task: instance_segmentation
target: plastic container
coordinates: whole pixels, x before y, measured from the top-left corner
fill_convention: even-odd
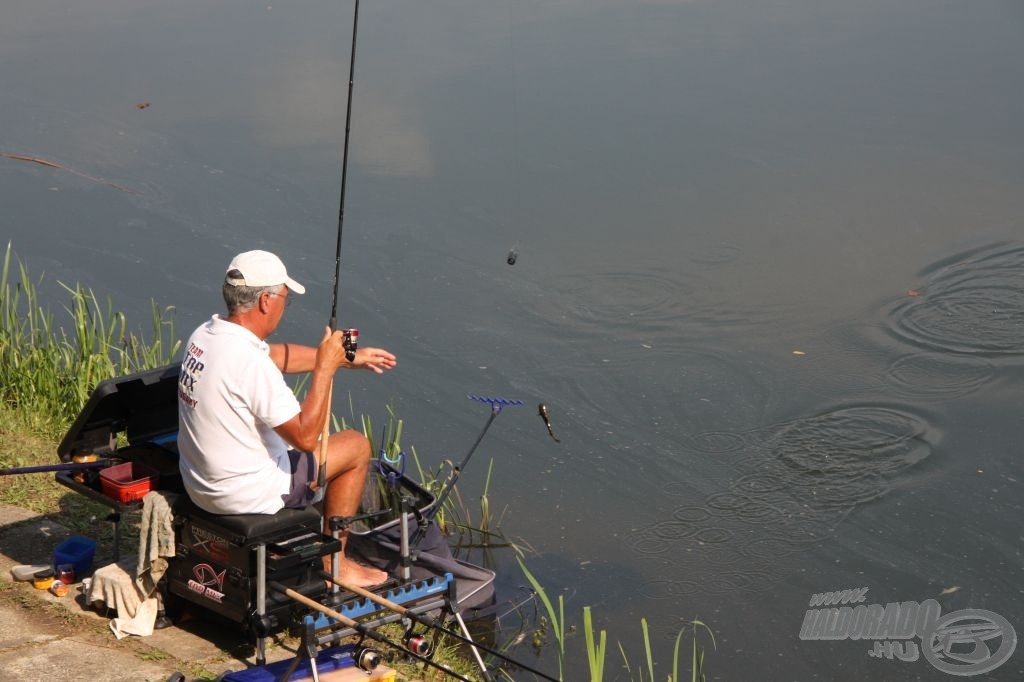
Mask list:
[[[158,472],[140,463],[134,462],[126,462],[99,471],[102,490],[105,495],[123,503],[133,502],[140,499],[156,487],[159,477]]]
[[[33,584],[36,589],[45,590],[49,589],[55,581],[53,569],[47,568],[35,574],[33,580]]]
[[[14,579],[18,581],[33,581],[35,574],[50,567],[46,565],[34,565],[17,565],[11,568],[11,572]]]
[[[60,566],[64,564],[71,564],[75,575],[80,579],[91,571],[93,562],[96,544],[93,540],[79,536],[73,536],[58,545],[54,550],[53,557],[53,567]]]

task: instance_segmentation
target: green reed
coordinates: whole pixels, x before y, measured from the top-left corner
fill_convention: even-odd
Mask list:
[[[520,568],[530,583],[545,609],[554,635],[559,671],[559,679],[564,680],[564,668],[566,625],[564,609],[564,595],[558,595],[558,609],[557,614],[551,601],[546,592],[539,582],[527,568],[521,558],[517,557]],[[588,658],[593,662],[594,657],[588,651]],[[588,642],[592,641],[592,636],[588,638]],[[603,632],[601,637],[602,643],[604,638]],[[599,682],[599,678],[594,682]]]
[[[559,668],[559,679],[563,681],[566,656],[567,632],[571,634],[576,628],[566,623],[563,595],[558,595],[558,611],[540,583],[526,567],[522,559],[517,557],[520,567],[544,608],[547,615],[541,617],[541,625],[534,639],[534,646],[540,648],[549,626],[552,630]],[[588,605],[583,608],[583,619],[584,643],[590,677],[590,682],[602,682],[605,669],[606,643],[606,631],[595,632],[591,610]],[[646,668],[638,667],[634,673],[622,644],[618,644],[628,679],[640,682],[655,682],[655,662],[647,620],[642,617],[641,622]],[[715,646],[714,634],[702,621],[695,619],[690,622],[693,633],[690,682],[707,682],[704,670],[704,651],[698,643],[698,627],[703,628],[711,638],[711,644]],[[672,655],[672,674],[667,677],[667,682],[683,682],[680,673],[680,649],[686,631],[684,627],[677,635]]]
[[[496,519],[492,513],[489,496],[494,463],[491,459],[479,503],[479,514],[475,515],[471,507],[464,499],[458,485],[453,486],[451,494],[434,519],[449,540],[455,551],[463,550],[509,548],[518,551],[517,547],[502,534],[500,526],[505,510]],[[364,414],[359,417],[363,434],[369,439],[372,452],[376,455],[385,454],[388,459],[394,461],[402,450],[401,443],[404,421],[396,415],[393,405],[388,404],[388,417],[377,438],[372,418]],[[449,459],[436,470],[424,468],[414,447],[410,447],[407,455],[416,469],[416,477],[407,472],[408,478],[418,480],[420,486],[436,497],[444,487],[455,466]],[[375,491],[367,491],[363,506],[376,509],[390,494],[384,481],[377,477]],[[396,501],[390,500],[392,507],[397,508]],[[350,403],[350,410],[353,416],[355,412]]]
[[[37,291],[42,279],[33,280],[24,264],[14,256],[12,246],[8,244],[0,271],[0,399],[4,407],[33,417],[33,421],[54,434],[66,427],[85,403],[96,384],[106,379],[168,364],[181,344],[174,336],[173,308],[162,309],[152,303],[152,329],[148,338],[131,330],[123,312],[115,310],[109,298],[103,304],[90,289],[60,283],[69,295],[69,302],[63,307],[67,317],[66,326],[58,324],[50,308],[41,302]]]

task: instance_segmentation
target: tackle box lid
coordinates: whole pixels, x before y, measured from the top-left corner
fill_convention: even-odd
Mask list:
[[[180,362],[168,366],[104,381],[98,384],[57,448],[61,460],[67,462],[76,453],[103,453],[112,451],[115,447],[118,433],[124,432],[129,444],[160,442],[162,436],[172,440],[178,429],[178,410],[177,389],[180,371]]]

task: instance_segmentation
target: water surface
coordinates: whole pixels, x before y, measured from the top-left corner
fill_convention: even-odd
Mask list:
[[[597,621],[640,662],[639,619],[651,622],[658,660],[667,661],[678,627],[697,616],[713,628],[719,648],[707,658],[713,679],[942,679],[932,665],[871,658],[863,641],[812,642],[797,637],[811,593],[868,586],[870,604],[942,597],[943,610],[988,609],[1024,629],[1018,398],[1024,355],[1024,160],[1020,143],[1024,106],[1024,8],[1014,1],[566,0],[554,3],[390,0],[361,5],[343,255],[341,322],[400,355],[400,368],[384,378],[345,374],[338,383],[359,410],[382,422],[389,402],[406,421],[406,439],[429,464],[463,455],[487,416],[467,392],[523,399],[527,406],[503,412],[460,482],[465,496],[478,495],[492,459],[491,509],[505,509],[502,530],[536,550],[528,565],[553,594],[564,592],[570,614],[593,604]],[[142,323],[151,299],[175,307],[181,335],[220,308],[218,282],[233,253],[250,248],[274,249],[310,292],[290,310],[278,338],[314,341],[330,313],[352,5],[318,0],[296,3],[9,0],[0,9],[0,152],[44,158],[76,172],[0,157],[1,231],[59,306],[61,281],[93,287]],[[502,592],[516,595],[524,583],[511,556],[497,555]],[[533,406],[548,403],[560,445],[550,439]],[[1019,655],[989,675],[989,679],[1020,679]],[[537,664],[555,669],[550,651]]]

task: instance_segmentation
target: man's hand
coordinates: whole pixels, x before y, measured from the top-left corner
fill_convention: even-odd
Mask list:
[[[344,335],[342,331],[332,331],[326,326],[324,335],[317,349],[316,360],[317,367],[333,371],[341,367],[357,369],[367,369],[379,374],[396,366],[396,357],[388,351],[382,349],[369,347],[357,349],[355,359],[350,362],[346,359],[343,341]]]
[[[395,356],[389,352],[382,349],[374,348],[359,348],[356,352],[355,359],[350,363],[349,367],[360,369],[367,369],[382,375],[384,371],[394,368],[397,364]]]
[[[316,367],[333,372],[340,367],[348,364],[345,355],[345,350],[343,344],[343,331],[331,331],[330,327],[325,327],[325,331],[316,351]]]

